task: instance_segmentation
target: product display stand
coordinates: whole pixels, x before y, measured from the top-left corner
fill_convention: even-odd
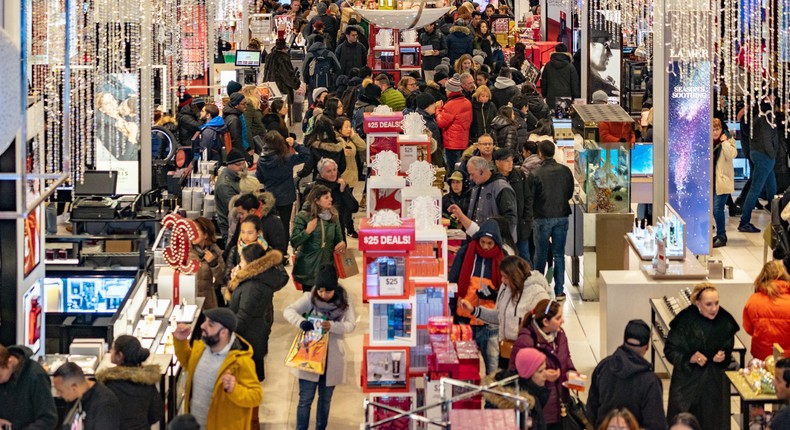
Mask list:
[[[420,44],[418,43],[416,30],[400,30],[380,27],[371,22],[369,32],[369,45],[371,49],[368,56],[368,66],[372,68],[375,74],[384,73],[390,74],[397,83],[403,75],[413,71],[421,70],[422,57]]]
[[[367,160],[368,166],[372,167],[372,174],[368,177],[366,199],[368,203],[366,210],[367,218],[380,209],[390,209],[402,213],[402,200],[401,191],[406,185],[405,178],[400,175],[400,161],[398,157],[398,137],[402,132],[402,125],[403,117],[402,113],[394,112],[387,105],[380,105],[373,112],[365,113],[363,126],[367,137]],[[377,161],[379,154],[384,152],[392,153],[383,155],[381,159]]]

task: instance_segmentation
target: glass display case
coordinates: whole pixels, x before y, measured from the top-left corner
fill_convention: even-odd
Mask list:
[[[600,143],[585,139],[583,149],[576,152],[575,165],[575,176],[585,195],[585,209],[587,213],[630,213],[630,151],[621,143]]]

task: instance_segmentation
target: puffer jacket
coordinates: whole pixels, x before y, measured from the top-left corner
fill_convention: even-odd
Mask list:
[[[96,379],[102,383],[114,393],[122,406],[121,411],[121,430],[148,430],[154,424],[164,418],[164,404],[157,388],[161,378],[159,365],[147,365],[142,367],[120,366],[112,367],[99,371],[96,375]]]
[[[309,212],[309,203],[306,202],[302,210],[295,216],[291,239],[291,244],[296,251],[296,259],[293,269],[294,280],[303,284],[313,286],[315,282],[316,273],[321,264],[334,263],[333,257],[334,247],[339,243],[344,241],[345,237],[342,232],[338,216],[333,216],[330,221],[319,220],[318,225],[312,233],[306,233],[306,227],[312,218]]]
[[[452,65],[464,54],[473,55],[473,40],[469,28],[464,26],[453,26],[449,28],[450,33],[446,37],[447,49],[447,53]]]
[[[721,142],[714,147],[714,169],[715,173],[714,178],[714,190],[716,195],[732,194],[735,190],[734,185],[734,171],[733,160],[737,155],[737,150],[735,141],[732,137]]]
[[[336,134],[337,140],[344,146],[344,150],[346,162],[346,168],[341,177],[349,187],[353,188],[357,186],[359,182],[358,175],[358,170],[356,162],[357,153],[364,153],[367,147],[365,142],[357,133],[352,131],[352,134],[348,139],[339,134]]]
[[[296,199],[296,188],[294,182],[294,167],[300,164],[306,163],[310,161],[310,151],[306,146],[298,144],[294,146],[295,153],[290,154],[283,158],[275,154],[271,148],[268,148],[264,143],[263,154],[259,159],[255,173],[257,179],[263,184],[265,189],[273,194],[279,206],[292,204]]]
[[[492,122],[493,136],[497,147],[502,148],[508,148],[514,151],[514,155],[520,153],[518,141],[518,131],[517,127],[510,119],[500,115],[497,115]]]
[[[346,158],[344,151],[344,143],[330,141],[330,138],[322,139],[318,138],[309,143],[311,155],[310,165],[305,164],[305,170],[309,169],[308,173],[311,172],[318,177],[317,164],[323,158],[328,158],[333,160],[337,164],[338,172],[338,176],[341,177],[347,167]]]
[[[202,122],[192,111],[192,107],[189,105],[183,107],[179,110],[176,118],[178,123],[178,135],[176,136],[182,146],[187,145],[191,142],[192,138],[198,130]]]
[[[501,285],[496,301],[496,309],[490,309],[480,306],[476,307],[473,315],[490,324],[495,324],[499,326],[498,336],[500,341],[505,340],[515,341],[524,318],[541,300],[550,299],[550,288],[545,277],[540,272],[533,270],[524,282],[523,291],[520,297],[514,302],[511,289]]]
[[[231,135],[232,147],[246,153],[250,143],[247,140],[247,129],[249,128],[246,124],[245,118],[242,112],[228,104],[223,107],[222,114],[226,126]],[[255,108],[249,107],[247,109],[253,109]]]
[[[335,54],[341,66],[341,73],[350,77],[352,68],[360,68],[366,65],[367,61],[367,55],[368,51],[366,46],[365,46],[359,41],[352,44],[347,41],[345,41],[338,45],[335,51]]]
[[[472,121],[472,106],[470,101],[465,98],[461,92],[448,93],[448,100],[441,108],[437,109],[436,116],[437,124],[442,131],[444,148],[448,150],[465,150],[469,145],[469,138]]]
[[[493,130],[492,123],[497,114],[497,109],[493,102],[491,101],[484,103],[474,100],[472,100],[473,117],[472,124],[470,131],[470,140],[475,143],[479,137],[484,134],[493,134]]]
[[[517,242],[528,241],[532,235],[533,213],[533,200],[532,189],[529,187],[527,177],[520,169],[514,168],[506,178],[516,194],[516,200],[518,213],[517,236]]]
[[[496,79],[493,88],[491,88],[492,100],[497,109],[508,104],[514,98],[520,94],[520,89],[512,79],[499,76]]]
[[[568,53],[564,53],[556,52],[551,54],[551,58],[548,64],[544,67],[541,78],[541,85],[542,94],[546,99],[549,107],[554,108],[556,97],[569,97],[575,99],[581,97],[580,80],[575,68],[572,63],[573,57]]]
[[[264,359],[268,352],[268,342],[273,322],[274,309],[273,304],[273,294],[283,288],[288,282],[288,276],[282,265],[283,254],[275,249],[270,249],[264,256],[253,261],[237,272],[235,277],[229,282],[227,292],[225,297],[229,304],[229,308],[235,313],[238,319],[236,333],[247,339],[253,349],[252,358],[255,363],[256,373],[260,381],[265,380]]]
[[[773,281],[781,295],[773,299],[761,292],[754,293],[746,302],[743,312],[743,329],[752,336],[751,345],[751,353],[754,357],[762,360],[773,353],[773,343],[779,343],[786,351],[790,349],[790,307],[790,284],[784,281]]]
[[[278,202],[271,192],[254,192],[255,195],[258,199],[260,203],[258,208],[252,212],[261,219],[264,237],[269,246],[280,251],[284,256],[287,253],[288,243],[287,235],[283,226],[282,222],[275,209]],[[232,221],[229,240],[226,244],[225,251],[223,258],[225,262],[225,282],[230,280],[230,271],[240,262],[236,245],[238,241],[240,231],[239,218],[236,210],[235,203],[238,197],[234,197],[231,201],[230,206],[230,217]]]
[[[199,261],[199,267],[196,276],[197,295],[205,298],[204,309],[212,309],[218,306],[215,290],[219,289],[223,283],[224,279],[225,264],[223,260],[222,251],[216,244],[212,244],[207,250],[200,249],[195,245],[191,245],[189,252],[189,259]],[[211,252],[215,258],[209,263],[204,260],[203,255],[205,251]]]

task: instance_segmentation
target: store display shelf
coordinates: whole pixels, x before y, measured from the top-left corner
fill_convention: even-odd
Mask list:
[[[393,46],[376,46],[372,49],[375,51],[395,51],[397,47]]]
[[[415,231],[415,237],[417,242],[432,242],[447,241],[447,231],[442,225],[437,225],[427,229],[419,229]]]
[[[399,46],[402,47],[421,47],[420,43],[400,43]]]
[[[390,177],[372,176],[368,178],[368,189],[400,189],[406,187],[406,182],[404,177]]]

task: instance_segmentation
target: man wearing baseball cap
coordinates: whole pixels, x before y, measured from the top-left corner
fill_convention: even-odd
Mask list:
[[[650,342],[651,330],[647,323],[641,320],[630,320],[625,329],[624,343],[610,356],[602,360],[593,371],[588,400],[588,417],[591,423],[597,427],[609,411],[616,408],[626,408],[632,412],[644,430],[667,430],[667,423],[663,404],[662,385],[660,380],[653,371],[651,364],[644,358]]]
[[[238,322],[235,314],[227,308],[214,308],[204,312],[206,319],[201,326],[201,340],[195,340],[191,347],[188,339],[192,330],[189,325],[179,324],[173,334],[175,353],[180,363],[188,372],[184,403],[184,412],[193,415],[202,428],[209,430],[214,429],[251,429],[253,421],[258,423],[258,417],[253,415],[262,400],[262,389],[258,381],[252,356],[252,348],[248,342],[234,333]]]

